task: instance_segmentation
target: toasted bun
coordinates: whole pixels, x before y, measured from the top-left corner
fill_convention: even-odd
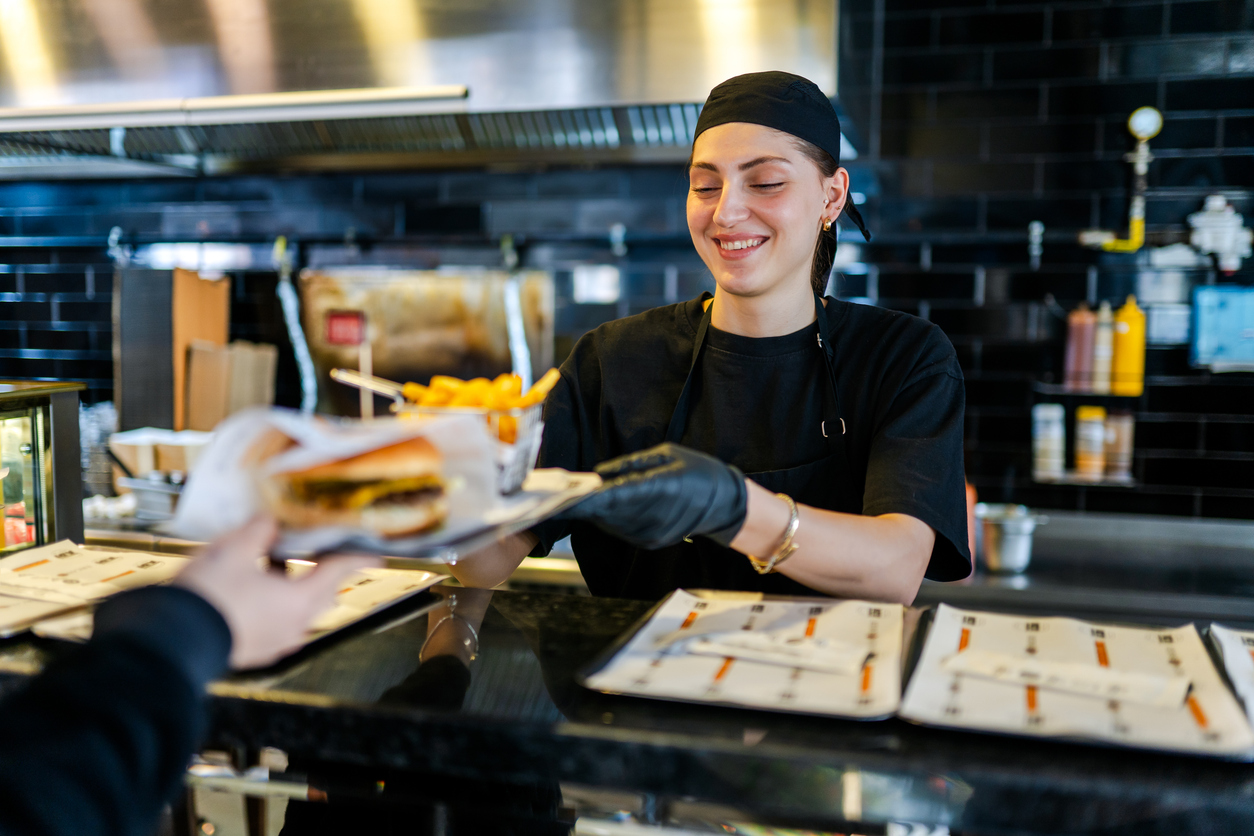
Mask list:
[[[445,495],[432,493],[412,502],[375,504],[359,509],[330,509],[296,502],[288,496],[270,495],[271,507],[277,519],[285,526],[300,529],[327,526],[342,526],[369,530],[387,539],[419,533],[443,522],[449,512]]]
[[[284,473],[280,475],[294,481],[335,480],[358,482],[380,481],[431,475],[440,475],[443,461],[439,450],[426,439],[418,437],[342,460],[325,463],[304,470]]]

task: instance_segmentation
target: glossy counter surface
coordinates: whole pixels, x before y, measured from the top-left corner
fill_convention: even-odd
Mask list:
[[[1254,770],[1250,766],[1185,757],[926,729],[895,721],[865,723],[599,695],[576,686],[573,675],[649,609],[643,602],[548,594],[439,588],[338,639],[325,642],[275,670],[212,685],[214,728],[210,744],[251,751],[270,745],[288,752],[295,772],[338,776],[360,788],[412,772],[463,787],[462,802],[488,808],[499,802],[496,791],[476,795],[475,786],[506,784],[541,797],[559,797],[557,786],[575,784],[637,793],[641,807],[663,812],[694,801],[733,811],[739,819],[839,829],[858,821],[857,832],[875,833],[884,822],[923,822],[975,833],[1254,833]],[[0,645],[0,672],[31,674],[56,647],[12,639]],[[447,619],[449,594],[456,594],[456,614],[478,630],[479,647],[472,661],[469,629]]]

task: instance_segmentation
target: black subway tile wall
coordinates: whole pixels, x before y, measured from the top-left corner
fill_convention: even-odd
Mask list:
[[[1130,403],[1138,421],[1133,487],[1044,485],[1031,481],[1031,409],[1061,377],[1066,311],[1082,301],[1121,301],[1136,289],[1145,254],[1100,254],[1077,246],[1077,232],[1093,226],[1125,233],[1132,177],[1123,156],[1134,147],[1125,122],[1134,108],[1150,104],[1165,112],[1163,132],[1153,140],[1145,217],[1152,246],[1188,240],[1187,218],[1214,192],[1254,220],[1254,4],[1249,0],[841,0],[839,106],[859,156],[849,164],[875,242],[860,247],[855,267],[835,277],[834,291],[928,318],[948,333],[967,378],[966,471],[983,499],[1079,510],[1254,519],[1254,375],[1212,374],[1190,367],[1186,346],[1150,347],[1146,393]],[[265,242],[282,233],[300,244],[370,253],[395,245],[430,267],[434,252],[460,251],[477,264],[498,263],[500,236],[511,235],[521,245],[524,264],[554,270],[558,359],[587,330],[606,320],[689,297],[713,285],[690,243],[684,217],[686,174],[678,165],[589,166],[76,182],[0,183],[0,377],[72,377],[89,382],[88,401],[112,394],[109,231],[120,226],[126,242],[186,241]],[[296,371],[275,298],[275,273],[262,268],[233,274],[232,336],[279,344],[278,401],[297,403]],[[617,264],[623,293],[613,304],[580,304],[574,300],[572,270],[588,262]],[[1254,282],[1250,259],[1233,276],[1195,270],[1194,281]],[[613,255],[608,235],[615,223],[626,227],[627,255]],[[1038,262],[1028,255],[1030,223],[1045,225]]]
[[[1254,374],[1212,374],[1190,366],[1187,346],[1149,347],[1145,395],[1125,403],[1137,416],[1133,487],[1044,485],[1031,481],[1031,406],[1056,399],[1048,388],[1061,382],[1066,312],[1082,301],[1122,303],[1147,263],[1145,254],[1101,254],[1078,246],[1077,233],[1094,226],[1126,235],[1132,174],[1123,157],[1135,146],[1125,124],[1132,109],[1148,105],[1164,111],[1163,131],[1152,140],[1146,211],[1150,246],[1189,240],[1188,215],[1200,210],[1207,194],[1222,194],[1254,223],[1254,4],[1246,0],[1043,0],[841,0],[840,99],[863,140],[854,167],[873,172],[879,188],[861,208],[876,238],[864,251],[869,275],[841,277],[837,292],[926,316],[950,335],[967,378],[967,470],[983,499],[1070,509],[1254,518]],[[1234,275],[1199,269],[1190,281],[1254,284],[1254,263],[1248,258]],[[1043,249],[1034,265],[1028,248],[1030,223],[1044,224]],[[1085,399],[1065,396],[1069,409]]]
[[[577,337],[604,321],[696,295],[713,284],[690,244],[683,209],[687,181],[682,167],[670,165],[496,173],[483,171],[393,172],[381,174],[224,177],[171,181],[0,183],[0,272],[0,378],[62,377],[86,381],[88,402],[109,399],[113,391],[111,305],[114,264],[105,250],[110,229],[120,227],[126,246],[166,241],[264,242],[281,233],[296,243],[359,253],[364,262],[379,263],[371,252],[376,245],[396,243],[418,245],[390,264],[428,268],[442,262],[431,253],[451,253],[452,263],[500,264],[499,237],[515,235],[526,265],[555,271],[557,351],[562,358]],[[299,404],[297,371],[275,292],[277,276],[266,264],[232,274],[231,337],[279,345],[276,401],[287,406]],[[614,304],[577,304],[573,297],[572,269],[583,263],[614,263],[620,266],[622,297]],[[628,229],[628,255],[619,258],[611,252],[608,230],[620,222]]]

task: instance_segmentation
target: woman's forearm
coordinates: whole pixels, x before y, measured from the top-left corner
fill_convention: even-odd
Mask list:
[[[477,552],[458,559],[456,563],[450,564],[449,569],[459,582],[468,587],[490,588],[505,582],[538,542],[538,538],[528,530],[507,537]]]
[[[889,514],[873,517],[824,510],[798,504],[800,523],[794,542],[798,549],[777,569],[780,573],[817,590],[834,595],[910,603],[918,592],[934,545],[935,534],[929,525],[906,514]],[[787,503],[749,479],[748,508],[745,523],[731,544],[732,549],[766,559],[778,545],[790,518]]]

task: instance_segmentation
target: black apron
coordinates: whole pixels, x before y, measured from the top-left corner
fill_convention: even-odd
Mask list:
[[[759,575],[744,555],[702,537],[654,550],[636,548],[589,525],[579,525],[571,537],[590,591],[595,595],[657,600],[676,588],[703,588],[759,591],[774,594],[815,595],[816,591],[778,573]],[[839,396],[828,322],[820,296],[814,295],[818,327],[817,349],[823,356],[828,381],[821,429],[826,438],[826,455],[815,461],[792,468],[744,474],[767,490],[791,496],[798,503],[827,510],[860,514],[863,497],[848,489],[848,481],[836,478],[849,467],[845,447],[846,429],[839,406]],[[697,329],[689,372],[667,429],[665,441],[680,443],[687,423],[690,399],[699,373],[701,356],[712,315],[712,304],[707,306]],[[779,427],[776,431],[789,432],[795,428]]]

